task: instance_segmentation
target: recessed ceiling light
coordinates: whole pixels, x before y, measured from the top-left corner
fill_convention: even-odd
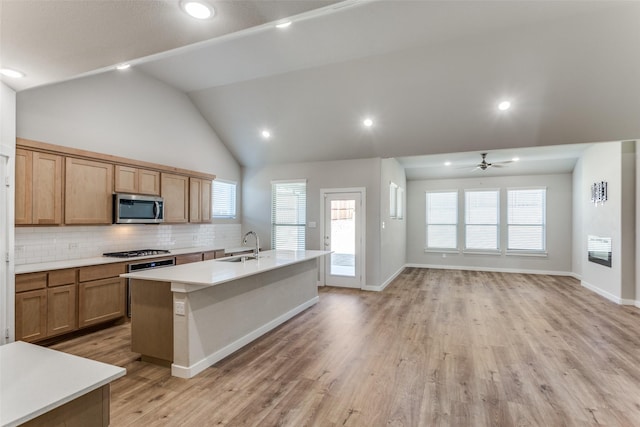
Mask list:
[[[116,66],[116,69],[119,70],[125,70],[130,68],[131,66],[131,65],[127,63],[123,63]]]
[[[516,162],[520,160],[519,157],[514,157],[513,156],[512,161]]]
[[[508,110],[511,106],[511,105],[510,101],[503,101],[498,104],[498,109],[502,111]]]
[[[188,0],[182,2],[182,7],[184,11],[192,17],[198,19],[202,19],[202,20],[210,18],[214,16],[215,10],[209,5],[205,3],[198,1]]]
[[[288,20],[280,23],[276,24],[276,28],[283,29],[289,27],[292,23],[292,22]]]
[[[446,166],[450,166],[451,164],[451,162],[449,161],[447,161],[443,164]]]
[[[266,139],[268,139],[272,136],[271,135],[270,131],[266,130],[263,130],[261,133],[262,137]]]
[[[0,69],[0,74],[1,74],[7,77],[16,78],[20,78],[25,77],[25,74],[19,71],[7,68],[2,68],[4,69]]]
[[[370,118],[365,118],[363,121],[364,126],[369,127],[371,127],[373,124],[373,120]]]

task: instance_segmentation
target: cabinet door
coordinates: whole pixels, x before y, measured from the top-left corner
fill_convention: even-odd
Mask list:
[[[36,341],[46,338],[47,332],[47,289],[18,293],[15,296],[15,339],[29,342]]]
[[[147,170],[143,169],[138,169],[138,192],[141,194],[160,196],[160,173],[156,171]]]
[[[224,250],[216,250],[212,251],[208,251],[203,253],[203,260],[205,261],[224,257],[225,255]]]
[[[112,224],[112,219],[113,169],[113,165],[105,163],[72,158],[66,158],[65,189],[65,224]]]
[[[33,184],[32,180],[33,176],[32,172],[33,162],[33,152],[21,149],[16,149],[15,160],[15,224],[32,224],[32,192]]]
[[[137,168],[130,167],[122,165],[115,165],[115,191],[125,193],[139,193],[138,184],[138,179],[139,173]]]
[[[211,221],[212,199],[212,181],[203,179],[201,189],[201,221],[206,223]]]
[[[33,154],[33,177],[32,181],[33,185],[33,200],[32,204],[33,208],[33,213],[32,218],[33,224],[61,224],[62,214],[62,156],[35,152]]]
[[[80,283],[78,287],[78,327],[81,328],[125,316],[125,280],[116,277]]]
[[[77,329],[76,324],[76,284],[72,285],[60,286],[47,289],[47,335],[51,336],[73,331]]]
[[[165,222],[170,223],[186,223],[188,220],[188,197],[189,179],[185,176],[161,173],[161,193],[164,200],[164,208]]]
[[[201,205],[202,180],[197,178],[189,178],[190,184],[189,209],[189,222],[199,223],[202,220],[201,215],[202,214]]]

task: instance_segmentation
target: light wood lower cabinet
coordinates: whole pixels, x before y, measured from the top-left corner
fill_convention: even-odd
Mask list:
[[[176,265],[180,265],[189,263],[198,262],[203,260],[203,254],[201,253],[191,253],[193,254],[189,254],[177,255],[175,261]]]
[[[16,275],[15,317],[16,329],[16,340],[33,342],[75,331],[82,328],[124,317],[126,310],[125,280],[118,277],[126,271],[126,263],[111,263],[100,265],[23,274]]]
[[[77,314],[76,293],[77,285],[73,285],[59,286],[47,289],[47,335],[52,336],[73,331],[77,329]]]
[[[20,340],[28,342],[38,341],[47,337],[47,289],[39,289],[39,290],[17,293],[15,299],[15,330],[16,340]]]
[[[79,297],[78,326],[81,328],[93,325],[121,317],[125,316],[125,280],[118,277],[111,278],[79,283]]]

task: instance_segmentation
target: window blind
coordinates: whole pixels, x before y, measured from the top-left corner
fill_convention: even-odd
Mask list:
[[[214,218],[236,218],[236,190],[237,184],[234,182],[219,180],[214,180],[212,187],[212,214]]]
[[[282,181],[272,182],[272,236],[271,247],[275,249],[305,250],[306,210],[306,180],[297,180],[295,181]]]
[[[458,192],[426,192],[426,248],[453,249],[457,249],[458,202]]]
[[[465,190],[465,249],[482,250],[498,250],[499,214],[499,190],[484,190],[480,191],[472,190]]]
[[[513,250],[544,251],[546,244],[545,232],[546,226],[546,188],[539,188],[537,189],[518,189],[508,190],[507,214],[508,220],[508,239],[507,250]]]

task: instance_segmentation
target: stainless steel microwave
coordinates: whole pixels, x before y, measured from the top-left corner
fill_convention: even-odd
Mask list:
[[[127,223],[148,224],[162,223],[164,220],[164,202],[162,197],[127,194],[114,194],[114,209],[113,222],[119,224]]]

